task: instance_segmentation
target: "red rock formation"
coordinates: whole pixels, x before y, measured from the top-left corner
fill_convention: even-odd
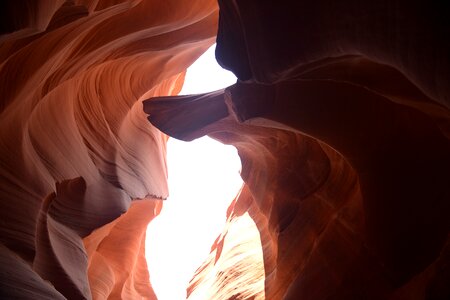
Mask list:
[[[265,299],[264,290],[264,266],[262,254],[262,248],[259,231],[254,222],[247,211],[252,211],[251,202],[241,200],[250,197],[251,197],[247,187],[241,192],[238,206],[234,200],[228,209],[227,216],[227,223],[222,234],[216,240],[212,247],[211,253],[205,262],[197,271],[187,291],[189,300],[216,299]]]
[[[449,283],[450,172],[449,54],[449,27],[444,21],[449,15],[441,4],[418,1],[379,1],[372,4],[350,1],[288,1],[281,6],[269,1],[221,1],[217,56],[220,63],[233,71],[241,81],[223,91],[188,97],[157,98],[143,103],[150,122],[171,136],[188,140],[207,134],[223,142],[237,146],[243,165],[242,176],[251,195],[236,200],[252,203],[251,215],[259,227],[264,252],[265,274],[265,296],[270,299],[444,299],[450,296]],[[212,284],[205,277],[206,264],[193,280],[191,291]],[[218,299],[245,299],[243,295],[228,294]],[[233,267],[227,273],[233,277]]]
[[[217,53],[220,64],[236,73],[241,81],[225,90],[203,95],[154,99],[143,104],[151,122],[169,135],[188,140],[207,134],[238,149],[243,163],[242,176],[247,184],[229,212],[229,234],[249,213],[260,232],[264,261],[264,294],[260,287],[261,273],[248,274],[250,256],[235,266],[230,263],[248,240],[229,250],[224,245],[237,243],[232,234],[221,236],[213,247],[212,258],[201,267],[189,290],[192,299],[205,291],[218,299],[262,298],[271,299],[449,299],[450,258],[449,235],[450,130],[449,97],[450,48],[447,3],[440,1],[378,1],[371,3],[353,0],[284,1],[283,5],[269,1],[221,1]],[[86,1],[47,1],[7,2],[0,35],[0,164],[0,231],[0,297],[25,299],[154,298],[143,258],[144,225],[158,213],[159,199],[166,197],[165,136],[145,121],[142,99],[178,93],[183,80],[183,70],[213,42],[217,23],[217,8],[214,1]]]
[[[143,253],[144,232],[147,224],[155,215],[151,208],[161,199],[167,197],[165,150],[166,137],[148,123],[142,110],[142,99],[159,95],[177,94],[183,82],[185,69],[214,42],[217,25],[217,4],[213,1],[81,1],[8,1],[2,17],[0,57],[0,153],[1,243],[0,298],[41,299],[58,299],[155,298],[149,283]],[[139,200],[125,215],[132,200]]]
[[[145,234],[148,223],[159,213],[162,206],[162,201],[155,199],[147,199],[132,202],[130,209],[124,214],[113,222],[103,226],[84,239],[84,244],[89,260],[89,283],[91,287],[91,292],[94,299],[134,299],[138,298],[143,299],[157,299],[151,287],[145,255]],[[121,246],[117,247],[120,240]]]

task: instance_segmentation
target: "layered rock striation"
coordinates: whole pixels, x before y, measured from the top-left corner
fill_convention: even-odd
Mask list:
[[[210,254],[204,263],[198,269],[191,282],[187,291],[187,299],[191,300],[212,299],[265,299],[264,288],[264,262],[260,234],[255,222],[251,216],[252,209],[251,202],[242,201],[243,197],[249,197],[249,190],[246,188],[239,193],[240,202],[233,201],[229,207],[227,213],[227,222],[222,234],[220,234],[212,246]]]
[[[152,96],[177,94],[182,86],[185,69],[215,41],[218,5],[213,1],[7,1],[2,16],[0,43],[0,154],[0,208],[1,280],[0,299],[156,299],[150,284],[144,253],[145,230],[149,221],[157,215],[162,200],[168,196],[165,152],[166,136],[148,123],[142,110],[142,100]]]
[[[158,213],[167,194],[166,135],[189,141],[205,134],[237,148],[242,161],[243,190],[228,209],[228,225],[212,247],[212,253],[197,272],[188,289],[189,299],[449,299],[450,128],[449,97],[450,48],[447,4],[441,1],[380,1],[370,3],[353,0],[335,1],[219,1],[220,14],[215,1],[83,1],[47,1],[7,2],[0,32],[0,165],[0,262],[0,298],[39,299],[155,299],[144,257],[145,227]],[[181,87],[185,69],[214,42],[216,32],[218,63],[237,74],[238,82],[224,90],[198,95],[175,97]],[[250,216],[260,233],[256,237]]]

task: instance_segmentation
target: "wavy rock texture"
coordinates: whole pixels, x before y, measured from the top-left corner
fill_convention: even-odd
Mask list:
[[[143,104],[151,122],[170,136],[188,140],[207,134],[220,141],[236,146],[243,163],[244,190],[229,209],[229,224],[189,287],[190,298],[247,299],[449,299],[450,243],[449,235],[450,129],[450,68],[449,11],[445,1],[309,1],[288,0],[279,5],[273,1],[220,1],[217,60],[237,75],[241,81],[223,91],[178,98],[156,98]],[[165,153],[166,136],[150,125],[142,112],[142,99],[177,94],[183,81],[184,71],[214,40],[217,26],[217,7],[215,1],[47,1],[7,2],[1,25],[0,48],[0,178],[1,298],[38,299],[154,298],[143,258],[145,225],[160,211],[161,199],[167,197]],[[263,265],[246,247],[259,244],[255,235],[243,236],[235,232],[247,224],[249,215],[258,227],[263,253]]]
[[[192,96],[154,98],[143,103],[150,122],[171,136],[189,141],[206,134],[222,142],[236,146],[242,161],[246,193],[241,194],[235,205],[244,206],[259,228],[263,249],[266,299],[445,299],[450,297],[449,282],[450,175],[449,42],[448,10],[443,3],[419,1],[379,1],[372,3],[351,1],[286,1],[280,6],[271,1],[219,1],[220,9],[218,43],[216,53],[219,63],[234,72],[241,81],[225,90]],[[225,265],[219,258],[231,259],[215,245],[212,254],[217,258],[209,258],[194,277],[188,290],[192,296],[209,288],[215,290],[224,283],[221,274],[227,274],[230,283],[216,299],[246,299],[244,295],[234,293],[230,286],[241,287],[240,266],[217,271]],[[262,297],[257,287],[252,294]]]
[[[141,100],[152,96],[177,94],[183,82],[185,69],[214,42],[217,25],[217,4],[213,1],[48,1],[8,1],[3,12],[0,41],[0,114],[0,185],[1,289],[0,298],[41,299],[76,299],[137,298],[154,299],[143,254],[145,227],[158,211],[159,199],[167,198],[167,173],[165,157],[165,145],[167,137],[148,123],[142,110]],[[139,200],[126,213],[132,200]]]
[[[104,299],[108,298],[115,299],[157,299],[151,287],[145,255],[145,235],[148,224],[160,211],[162,206],[162,200],[152,199],[133,201],[131,206],[127,212],[112,222],[96,230],[90,235],[83,240],[89,259],[89,265],[88,272],[92,296],[96,299]],[[121,241],[122,247],[117,247],[118,241]]]
[[[248,212],[250,202],[241,201],[245,194],[249,197],[248,189],[244,189],[241,194],[241,200],[238,206],[234,200],[228,209],[227,216],[227,222],[223,232],[216,240],[212,247],[211,253],[202,266],[198,269],[191,282],[187,292],[189,300],[200,299],[265,299],[264,294],[264,268],[260,235],[255,223]]]

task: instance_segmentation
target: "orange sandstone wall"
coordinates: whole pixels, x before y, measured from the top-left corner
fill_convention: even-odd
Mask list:
[[[243,1],[219,1],[218,61],[237,75],[241,81],[225,90],[196,96],[155,98],[143,104],[151,123],[171,136],[188,140],[207,134],[238,149],[242,162],[243,191],[230,208],[227,227],[212,248],[211,256],[199,269],[189,288],[189,298],[249,299],[449,299],[450,142],[449,84],[450,79],[448,10],[442,1],[305,1],[289,0],[278,6],[274,1]],[[154,298],[143,259],[145,226],[158,212],[167,193],[165,154],[166,136],[148,123],[142,111],[143,99],[176,94],[182,85],[184,69],[216,39],[218,10],[215,1],[45,1],[8,2],[2,22],[0,41],[0,178],[0,263],[1,297],[28,299]],[[262,245],[263,267],[244,249],[255,243],[254,235],[247,239],[235,233],[246,216],[251,216],[258,229]],[[244,260],[235,263],[238,252]]]
[[[134,299],[138,298],[143,299],[157,299],[150,284],[150,280],[145,255],[145,241],[147,225],[160,211],[162,206],[162,200],[152,199],[141,200],[133,201],[128,211],[112,222],[107,224],[96,230],[83,240],[89,260],[88,267],[89,284],[91,288],[92,297],[95,299]]]
[[[3,12],[0,41],[0,190],[1,298],[40,299],[58,299],[155,298],[148,280],[143,248],[147,223],[158,213],[161,199],[167,198],[167,173],[165,157],[166,136],[149,124],[142,110],[142,99],[159,95],[173,95],[179,91],[183,82],[185,69],[214,42],[217,29],[217,4],[213,1],[84,1],[8,1]]]

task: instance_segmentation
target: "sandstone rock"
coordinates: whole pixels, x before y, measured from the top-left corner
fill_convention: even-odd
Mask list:
[[[144,254],[144,233],[147,223],[157,214],[160,201],[168,196],[165,151],[167,137],[148,123],[142,110],[142,100],[152,96],[177,94],[181,88],[186,68],[215,41],[218,8],[215,1],[49,1],[8,1],[3,7],[0,35],[0,154],[0,207],[1,279],[0,298],[41,299],[117,299],[156,298],[149,283]]]
[[[225,90],[191,97],[187,100],[176,97],[163,97],[145,102],[144,107],[152,123],[169,135],[188,140],[207,134],[223,142],[237,147],[243,165],[242,176],[258,210],[252,216],[260,230],[265,262],[265,295],[267,299],[428,299],[449,297],[449,289],[442,283],[448,280],[448,251],[450,196],[449,87],[449,42],[443,37],[448,35],[449,27],[443,22],[449,12],[437,3],[394,1],[383,1],[371,4],[354,1],[322,1],[308,2],[289,1],[280,6],[268,1],[219,1],[220,9],[217,60],[235,73],[241,81]],[[204,113],[210,121],[201,126],[187,127],[190,113],[199,121]],[[203,275],[199,272],[190,289],[201,289]]]
[[[242,162],[243,191],[229,209],[229,223],[189,286],[190,298],[247,299],[449,299],[450,128],[449,99],[450,48],[447,3],[440,1],[309,1],[219,1],[220,16],[215,1],[76,1],[7,2],[0,30],[0,179],[0,261],[0,297],[27,299],[154,298],[143,254],[145,225],[160,212],[161,200],[167,197],[166,136],[146,121],[143,106],[151,123],[169,135],[188,141],[207,134],[238,149]],[[238,75],[238,83],[224,90],[194,96],[172,97],[181,89],[185,69],[213,43],[217,32],[217,57],[220,64]],[[258,245],[256,235],[238,236],[234,230],[250,216],[259,230],[264,268],[245,246]],[[243,261],[236,262],[237,252],[242,251]]]

